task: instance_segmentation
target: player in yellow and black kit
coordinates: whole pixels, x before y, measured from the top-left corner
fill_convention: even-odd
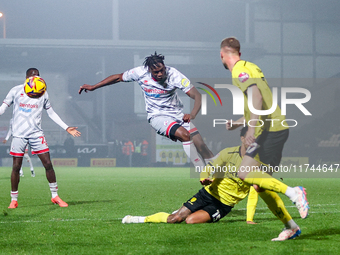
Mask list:
[[[242,158],[246,152],[244,136],[247,130],[246,127],[241,130],[241,137],[242,145],[225,149],[220,152],[215,160],[207,165],[201,173],[201,183],[206,186],[198,191],[199,192],[185,202],[181,208],[171,214],[163,212],[161,212],[148,216],[134,216],[128,215],[123,218],[122,223],[179,223],[185,221],[190,224],[197,223],[201,223],[216,222],[226,216],[236,204],[246,197],[249,192],[250,186],[237,177],[237,170],[242,162]],[[275,241],[282,241],[295,238],[301,234],[301,230],[289,214],[284,205],[280,197],[275,193],[271,191],[261,192],[261,196],[268,206],[268,208],[285,224],[285,229],[278,237],[271,240]],[[213,179],[209,178],[213,175]]]
[[[288,127],[278,105],[273,105],[272,94],[263,73],[259,67],[253,63],[246,61],[240,59],[240,43],[235,37],[225,38],[221,43],[220,52],[223,65],[232,73],[232,83],[243,92],[244,98],[244,117],[238,120],[235,125],[227,123],[227,129],[231,130],[243,125],[248,125],[249,129],[245,137],[245,142],[248,148],[238,171],[238,176],[245,182],[258,188],[258,191],[265,189],[285,194],[297,207],[302,218],[307,218],[309,208],[304,187],[290,187],[274,178],[269,174],[264,172],[258,171],[263,162],[266,166],[264,167],[274,167],[279,165],[282,155],[283,146],[288,137]],[[274,112],[266,115],[260,115],[259,111],[265,111],[273,108]],[[249,109],[248,104],[248,98],[251,103],[253,109]]]

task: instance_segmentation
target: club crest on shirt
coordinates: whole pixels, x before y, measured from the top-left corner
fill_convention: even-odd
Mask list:
[[[240,73],[238,77],[239,81],[243,83],[244,82],[248,80],[249,78],[249,74],[244,72]]]
[[[190,81],[188,79],[184,78],[181,80],[181,85],[185,87],[189,86],[190,85]]]

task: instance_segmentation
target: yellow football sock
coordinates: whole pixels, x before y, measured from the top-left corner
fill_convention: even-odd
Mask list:
[[[270,175],[264,172],[260,171],[255,171],[257,172],[249,172],[244,180],[244,182],[245,182],[249,184],[255,184],[264,189],[273,191],[279,193],[285,194],[286,191],[288,186],[280,181],[274,178]]]
[[[247,205],[247,215],[246,220],[249,221],[253,221],[254,216],[258,200],[258,194],[256,190],[251,186],[250,189],[248,196]]]
[[[163,212],[159,212],[159,213],[154,214],[146,217],[144,221],[146,223],[167,223],[167,219],[170,214],[168,213]]]
[[[286,225],[292,218],[285,207],[285,206],[282,200],[278,194],[272,191],[266,190],[266,191],[257,193],[259,194],[259,195],[264,201],[267,205],[269,209],[273,212],[274,215],[282,221],[282,223]]]

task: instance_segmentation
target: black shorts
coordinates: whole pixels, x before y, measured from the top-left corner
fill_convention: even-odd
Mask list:
[[[199,210],[201,210],[205,211],[209,214],[212,221],[212,222],[216,222],[223,218],[224,217],[230,212],[233,207],[224,204],[214,197],[208,193],[205,189],[206,188],[201,188],[197,194],[196,194],[186,202],[183,205],[186,207],[193,213]]]
[[[289,129],[284,130],[275,132],[271,132],[265,131],[256,138],[256,143],[260,146],[253,151],[249,146],[247,150],[246,155],[254,158],[259,153],[259,158],[261,162],[267,165],[274,166],[272,167],[278,166],[280,162],[282,157],[282,153],[284,145],[288,138],[289,134]]]

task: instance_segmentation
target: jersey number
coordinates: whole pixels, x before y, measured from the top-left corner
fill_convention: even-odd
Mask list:
[[[46,145],[47,147],[47,143],[44,136],[42,136],[38,138],[41,139],[41,143]]]

